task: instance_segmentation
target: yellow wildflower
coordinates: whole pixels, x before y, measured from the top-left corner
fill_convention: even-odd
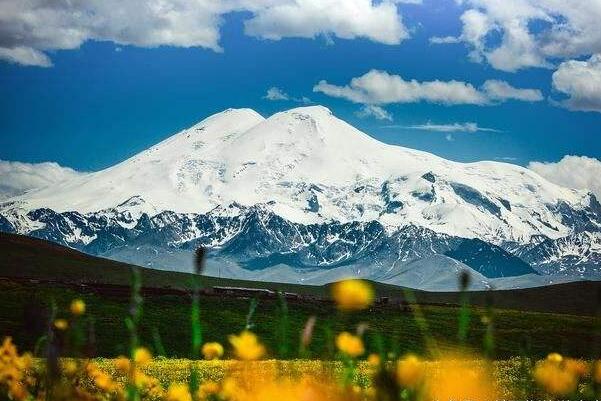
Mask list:
[[[255,334],[247,330],[246,330],[238,335],[230,335],[229,340],[233,347],[237,358],[241,360],[245,360],[247,361],[260,359],[265,353],[265,348],[259,341]]]
[[[211,395],[218,394],[221,390],[221,388],[219,384],[213,381],[208,381],[203,383],[199,386],[198,393],[198,398],[202,400],[206,399],[207,397]]]
[[[564,359],[564,366],[566,370],[570,372],[576,376],[580,378],[587,376],[589,372],[589,365],[585,361],[571,358]]]
[[[557,353],[551,353],[547,356],[547,360],[551,362],[560,363],[562,362],[563,358],[563,357],[561,354]]]
[[[54,322],[54,327],[59,330],[63,331],[67,329],[69,325],[67,320],[63,319],[56,319]]]
[[[136,369],[134,373],[134,381],[135,385],[139,388],[144,388],[151,387],[153,384],[153,378],[152,378],[141,371]]]
[[[372,287],[367,281],[356,279],[347,279],[333,284],[332,291],[332,295],[339,309],[345,311],[352,311],[365,309],[373,303],[374,299],[374,292]]]
[[[192,401],[192,397],[190,393],[187,385],[182,383],[174,383],[169,386],[166,396],[166,401]]]
[[[86,305],[84,301],[80,299],[76,299],[71,302],[70,306],[70,310],[73,315],[79,316],[84,314],[86,310]]]
[[[136,364],[140,366],[143,366],[149,363],[152,359],[152,355],[148,349],[144,347],[138,347],[134,352],[134,358],[133,358]]]
[[[29,395],[25,387],[21,382],[14,381],[9,384],[8,394],[9,393],[11,399],[19,401],[27,399]]]
[[[396,370],[397,380],[400,386],[415,390],[422,382],[424,377],[424,364],[417,356],[409,354],[397,362]]]
[[[356,357],[362,355],[365,351],[363,343],[361,339],[357,336],[351,334],[347,332],[341,332],[336,338],[336,345],[339,350],[345,354],[351,357]]]
[[[597,383],[601,383],[601,361],[596,361],[594,365],[593,372],[593,378]]]
[[[223,356],[224,351],[223,347],[220,343],[216,342],[208,342],[203,345],[202,349],[202,353],[205,359],[210,360],[218,359]]]
[[[223,380],[220,393],[220,397],[226,400],[233,399],[237,399],[239,396],[242,390],[238,384],[236,380],[230,377],[228,377]]]
[[[115,369],[119,372],[123,374],[126,374],[130,369],[130,363],[129,359],[123,356],[119,356],[119,357],[115,359],[114,363]]]
[[[367,359],[368,364],[372,367],[377,367],[380,365],[381,361],[380,355],[373,353],[369,355]]]
[[[458,359],[445,359],[436,362],[436,371],[425,376],[424,384],[429,399],[442,401],[457,400],[500,400],[498,392],[494,385],[495,381],[489,371],[475,361]]]
[[[73,376],[77,373],[78,367],[77,363],[73,360],[65,360],[62,364],[62,371],[65,375],[69,376]]]
[[[111,392],[116,391],[117,387],[111,376],[104,372],[94,363],[89,363],[86,367],[86,371],[88,375],[93,381],[96,386],[102,391]]]
[[[556,358],[552,359],[548,359],[537,363],[533,373],[535,379],[538,384],[545,389],[548,393],[559,396],[565,396],[575,391],[578,383],[577,376],[572,372],[566,369],[558,363]]]

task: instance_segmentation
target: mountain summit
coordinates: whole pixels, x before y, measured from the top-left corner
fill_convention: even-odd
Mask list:
[[[416,150],[384,144],[339,119],[323,106],[310,106],[277,113],[265,119],[251,109],[231,109],[218,113],[113,167],[22,195],[0,205],[0,229],[44,237],[94,253],[139,262],[130,247],[167,248],[179,254],[201,243],[214,248],[222,265],[245,271],[259,270],[284,281],[296,281],[296,274],[285,269],[334,273],[339,266],[371,266],[372,276],[386,282],[399,275],[398,266],[431,257],[438,270],[468,268],[484,277],[536,273],[595,274],[599,268],[599,251],[586,252],[586,260],[570,255],[570,264],[564,263],[568,245],[574,250],[572,236],[586,239],[589,249],[598,249],[601,223],[601,206],[591,193],[555,186],[530,170],[511,164],[492,162],[458,163]],[[403,241],[407,232],[424,236],[424,240],[408,249]],[[467,262],[467,254],[480,262]],[[478,255],[478,242],[484,254]],[[155,259],[145,263],[161,264]]]

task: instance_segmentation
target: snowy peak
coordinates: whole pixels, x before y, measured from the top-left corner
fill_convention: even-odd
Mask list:
[[[157,267],[177,267],[190,258],[190,251],[201,245],[212,248],[223,266],[238,266],[243,278],[252,270],[258,279],[273,278],[257,272],[272,268],[275,275],[288,281],[282,263],[297,272],[309,272],[322,282],[352,273],[381,281],[410,284],[402,280],[428,280],[437,275],[455,280],[458,269],[469,269],[485,278],[527,274],[534,272],[558,274],[601,274],[601,205],[590,193],[559,187],[522,166],[493,162],[458,163],[424,152],[382,143],[334,116],[331,111],[320,105],[279,112],[266,119],[251,109],[230,109],[217,113],[114,166],[14,198],[0,205],[0,230],[32,235],[76,247],[89,253]]]
[[[48,208],[58,212],[73,211],[88,213],[113,209],[121,213],[128,209],[133,219],[143,213],[151,216],[164,211],[183,213],[206,213],[218,207],[265,205],[275,214],[289,221],[304,224],[320,224],[326,222],[379,221],[389,233],[412,224],[438,233],[466,238],[476,238],[499,245],[508,241],[526,243],[537,234],[554,239],[601,225],[601,208],[583,192],[566,189],[550,183],[531,171],[519,166],[494,162],[460,163],[449,161],[428,153],[382,143],[334,116],[330,110],[321,106],[309,106],[279,112],[266,119],[251,109],[229,109],[211,116],[115,166],[13,199],[25,210]]]

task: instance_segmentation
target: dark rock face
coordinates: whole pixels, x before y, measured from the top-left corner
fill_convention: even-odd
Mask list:
[[[390,233],[378,220],[363,222],[355,221],[344,223],[333,221],[316,224],[300,224],[289,221],[273,213],[268,203],[247,207],[237,204],[217,208],[205,214],[180,213],[165,211],[151,217],[144,213],[136,215],[122,209],[123,204],[116,208],[85,214],[74,212],[59,213],[47,208],[33,210],[15,219],[15,214],[0,215],[0,231],[21,233],[63,244],[94,255],[120,258],[125,261],[150,266],[161,266],[165,255],[171,255],[170,263],[177,264],[191,256],[198,245],[207,248],[211,259],[229,261],[249,270],[258,270],[282,264],[301,270],[330,269],[342,266],[375,266],[385,270],[432,257],[445,257],[461,263],[489,278],[536,274],[601,275],[601,206],[591,194],[590,207],[574,210],[561,203],[549,206],[549,211],[559,214],[574,230],[568,237],[553,239],[541,235],[530,239],[528,244],[504,242],[500,247],[479,239],[462,238],[438,233],[426,228],[408,225]],[[510,209],[512,205],[502,199],[490,199],[469,186],[452,183],[453,190],[466,201],[496,215],[501,215],[501,208]],[[385,182],[379,190],[386,207],[381,213],[399,213],[405,205],[392,197],[390,183]],[[310,187],[307,207],[319,211],[318,187]],[[433,189],[413,195],[421,201],[427,201],[436,196]],[[423,178],[429,181],[436,178],[427,175]],[[126,202],[141,202],[135,197]]]
[[[0,231],[3,232],[12,233],[16,232],[15,228],[14,227],[10,222],[9,220],[4,217],[5,216],[0,215]]]
[[[450,183],[451,186],[457,195],[467,202],[476,206],[482,208],[499,217],[501,216],[500,207],[486,197],[475,189],[469,186],[463,184],[455,183]]]
[[[124,248],[129,256],[135,258],[135,249],[144,249],[144,265],[154,249],[157,254],[169,249],[192,253],[200,245],[211,250],[211,256],[234,261],[248,270],[262,269],[279,264],[285,264],[298,269],[326,269],[357,263],[384,266],[408,262],[435,255],[446,255],[469,266],[488,277],[498,277],[525,274],[534,272],[527,264],[500,248],[482,241],[448,236],[421,227],[409,226],[391,234],[377,221],[340,223],[336,222],[306,225],[290,222],[261,206],[241,208],[238,214],[225,214],[216,211],[200,215],[182,214],[166,211],[151,217],[143,213],[137,219],[104,211],[85,215],[73,212],[58,213],[48,209],[37,209],[28,214],[29,218],[43,224],[43,228],[30,231],[30,235],[67,245],[94,255],[112,255]],[[4,231],[10,231],[11,225],[3,216],[0,222]],[[403,207],[390,200],[390,208]]]

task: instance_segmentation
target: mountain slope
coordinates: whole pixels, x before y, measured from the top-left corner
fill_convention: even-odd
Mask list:
[[[405,266],[421,258],[443,255],[445,272],[460,263],[489,278],[535,273],[529,263],[543,273],[582,274],[598,270],[599,257],[598,234],[601,230],[601,207],[592,194],[556,186],[529,170],[512,164],[491,162],[457,163],[427,153],[382,143],[338,119],[325,107],[311,106],[284,111],[265,119],[250,109],[230,110],[218,113],[111,168],[16,197],[0,205],[0,230],[29,234],[72,246],[90,253],[136,260],[135,248],[146,249],[145,264],[168,266],[164,253],[175,262],[201,244],[214,249],[215,257],[228,261],[245,270],[261,270],[283,264],[298,269],[331,269],[341,266],[371,266],[373,278],[390,269]],[[584,234],[581,248],[591,253],[573,269],[573,255],[563,246],[546,246],[545,250],[531,251],[534,238],[539,244],[558,241]]]

